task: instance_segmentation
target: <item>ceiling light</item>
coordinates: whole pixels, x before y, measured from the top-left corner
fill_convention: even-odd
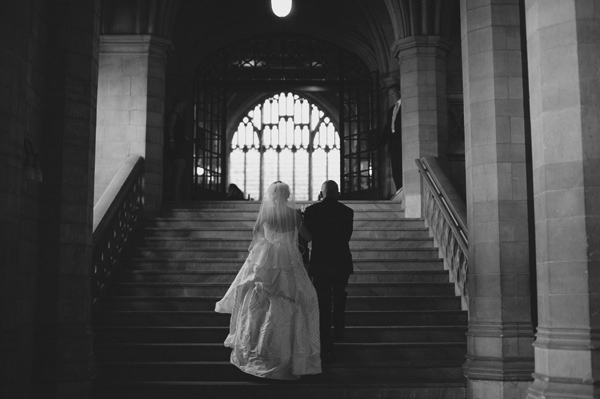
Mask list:
[[[271,4],[272,10],[275,15],[279,17],[285,17],[290,13],[292,5],[292,0],[271,0]]]

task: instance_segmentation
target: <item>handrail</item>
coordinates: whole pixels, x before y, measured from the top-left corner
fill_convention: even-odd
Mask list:
[[[446,176],[435,157],[423,157],[415,160],[419,171],[422,176],[422,208],[423,216],[430,228],[443,256],[445,267],[450,271],[452,279],[455,284],[457,291],[461,296],[463,309],[468,309],[468,282],[467,278],[468,270],[468,233],[466,225],[466,208],[464,202],[459,196]]]
[[[96,304],[99,298],[103,295],[117,265],[120,256],[130,238],[135,226],[142,216],[144,204],[143,186],[144,174],[144,159],[139,156],[130,156],[119,170],[94,207],[93,236],[92,304]]]

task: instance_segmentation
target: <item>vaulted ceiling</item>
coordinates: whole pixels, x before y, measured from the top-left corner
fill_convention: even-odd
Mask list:
[[[458,0],[293,0],[292,12],[286,18],[278,18],[271,11],[270,0],[102,0],[102,34],[153,34],[171,40],[173,48],[167,63],[168,97],[176,94],[192,97],[194,77],[199,66],[211,56],[226,48],[260,36],[296,34],[334,45],[353,54],[363,61],[369,70],[378,72],[380,79],[398,80],[398,61],[393,53],[394,41],[410,36],[430,35],[443,36],[448,43],[455,43],[455,64],[460,65],[460,28]],[[228,100],[231,114],[242,112],[258,95],[229,90]],[[334,93],[314,93],[324,108],[338,106]],[[454,76],[461,76],[458,69]],[[386,93],[382,86],[382,97]]]
[[[102,0],[102,34],[153,34],[171,39],[175,49],[169,66],[171,73],[186,76],[210,54],[226,46],[255,36],[285,32],[307,35],[336,45],[351,51],[358,56],[373,70],[378,70],[383,77],[397,70],[397,63],[391,51],[394,41],[407,36],[420,35],[457,36],[458,0],[295,0],[291,14],[285,18],[278,18],[271,13],[270,0]]]

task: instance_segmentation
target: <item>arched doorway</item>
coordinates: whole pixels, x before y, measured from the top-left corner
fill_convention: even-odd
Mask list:
[[[197,70],[195,88],[194,161],[193,192],[196,199],[211,198],[216,193],[224,193],[228,176],[233,176],[228,171],[227,153],[231,146],[226,133],[232,98],[242,95],[251,96],[254,106],[258,99],[273,96],[273,93],[292,93],[300,98],[309,97],[334,105],[329,116],[329,123],[337,122],[339,157],[339,173],[335,179],[339,181],[342,193],[347,198],[376,198],[378,194],[378,165],[374,143],[378,128],[376,121],[378,113],[377,72],[370,71],[362,60],[350,52],[322,41],[298,35],[281,34],[276,36],[263,36],[230,46],[209,57]],[[263,162],[276,154],[280,159],[282,152],[261,152],[259,147],[256,153],[247,151],[243,162]],[[311,158],[320,157],[321,153],[308,154],[311,148],[296,146],[293,158],[305,159],[308,168]],[[251,196],[260,198],[263,186],[271,177],[261,175],[259,182],[250,183],[253,189]],[[307,199],[316,199],[317,192],[307,176],[307,189],[295,190]],[[330,163],[334,157],[325,151],[324,159]],[[307,151],[308,157],[300,157],[298,151]],[[318,176],[314,169],[312,173],[316,180],[328,175]],[[257,135],[259,143],[264,137]],[[241,149],[251,141],[241,144]],[[236,157],[239,153],[233,152],[231,156]]]
[[[281,92],[254,106],[241,120],[231,141],[229,161],[229,183],[235,184],[251,199],[262,199],[266,189],[272,181],[283,180],[291,186],[297,200],[316,200],[319,192],[321,183],[327,179],[340,180],[340,144],[339,135],[331,118],[315,104],[297,94]]]

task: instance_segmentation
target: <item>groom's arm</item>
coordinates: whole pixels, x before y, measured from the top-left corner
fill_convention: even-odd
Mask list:
[[[314,210],[309,207],[305,210],[303,221],[303,225],[306,231],[310,236],[310,240],[306,241],[310,241],[312,240],[312,236],[314,233],[314,218],[313,211]]]
[[[344,240],[348,242],[350,241],[353,231],[353,216],[354,212],[351,208],[344,219],[343,226],[342,228]]]
[[[310,232],[307,227],[306,220],[306,213],[303,219],[300,215],[298,218],[299,232],[300,237],[307,243],[311,241],[312,239]]]

